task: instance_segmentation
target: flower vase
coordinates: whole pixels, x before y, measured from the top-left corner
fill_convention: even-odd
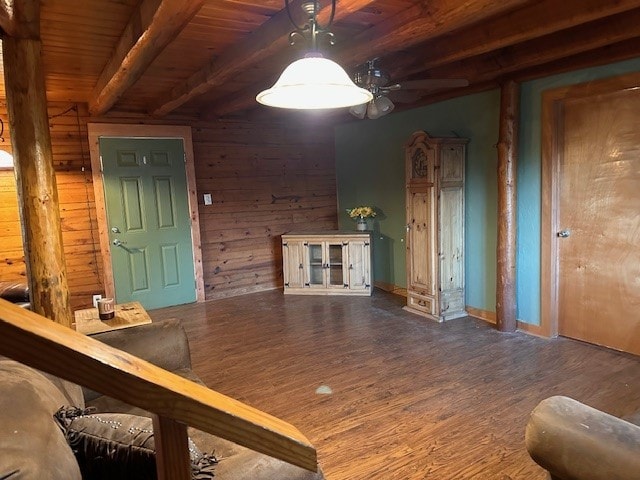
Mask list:
[[[366,231],[368,228],[367,222],[365,218],[361,217],[359,217],[356,221],[356,230],[359,231]]]

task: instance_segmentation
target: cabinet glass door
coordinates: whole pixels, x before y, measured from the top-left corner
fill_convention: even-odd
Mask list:
[[[328,261],[329,285],[342,287],[344,285],[343,266],[343,244],[328,244]]]
[[[324,285],[323,276],[324,270],[323,259],[322,244],[308,244],[309,260],[309,285]]]

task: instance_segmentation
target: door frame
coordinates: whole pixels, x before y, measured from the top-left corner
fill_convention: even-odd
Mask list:
[[[131,138],[173,138],[182,140],[185,152],[185,167],[187,186],[187,193],[191,222],[191,231],[196,297],[196,302],[203,302],[205,298],[200,230],[195,171],[191,127],[187,126],[89,123],[87,125],[96,211],[100,249],[100,255],[103,266],[103,278],[106,297],[115,298],[115,288],[112,265],[102,170],[100,157],[99,142],[100,137]]]
[[[565,101],[639,87],[640,83],[640,73],[636,72],[613,77],[549,90],[543,93],[541,123],[542,132],[541,147],[542,158],[541,210],[541,309],[540,330],[536,333],[549,337],[558,336],[559,322],[558,314],[559,302],[559,248],[556,234],[559,230],[559,170],[561,157],[563,132],[562,112]]]

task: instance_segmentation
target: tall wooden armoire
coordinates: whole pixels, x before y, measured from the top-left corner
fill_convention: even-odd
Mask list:
[[[466,138],[432,138],[426,132],[418,131],[413,134],[405,147],[406,181],[406,234],[407,305],[404,309],[441,322],[467,315],[465,310],[464,239],[464,190]]]

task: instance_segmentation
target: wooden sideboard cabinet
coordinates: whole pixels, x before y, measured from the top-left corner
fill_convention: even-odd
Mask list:
[[[406,145],[405,154],[406,171],[407,283],[407,310],[441,322],[466,315],[465,306],[464,237],[464,191],[466,138],[432,138],[425,132],[415,132]]]
[[[371,234],[367,232],[334,232],[312,233],[307,232],[282,234],[284,290],[284,294],[335,295],[372,295],[371,256]]]

